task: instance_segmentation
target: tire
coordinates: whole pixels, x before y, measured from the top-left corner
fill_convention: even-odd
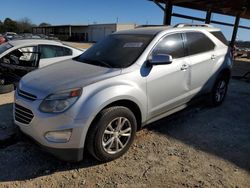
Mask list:
[[[0,85],[0,94],[3,94],[11,92],[14,90],[14,84],[6,84],[4,85]]]
[[[136,132],[137,128],[137,124],[136,119],[134,115],[128,108],[120,106],[115,106],[117,107],[112,107],[102,110],[93,123],[88,132],[87,139],[87,148],[90,154],[98,160],[104,162],[111,161],[120,157],[125,153],[126,153],[129,148],[133,142]],[[121,129],[118,128],[118,125],[121,125]]]
[[[209,98],[209,105],[215,107],[221,105],[224,101],[225,100],[228,88],[228,86],[229,80],[227,76],[222,75],[220,76],[219,76],[217,80],[216,80],[211,93]]]

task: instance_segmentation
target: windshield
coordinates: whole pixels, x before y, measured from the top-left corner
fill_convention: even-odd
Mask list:
[[[124,68],[129,66],[133,64],[142,53],[153,38],[153,35],[147,35],[117,34],[113,34],[115,35],[110,35],[100,42],[96,44],[85,52],[80,56],[74,59],[81,62],[88,63],[96,65],[101,66],[116,68]]]
[[[13,46],[8,43],[7,43],[0,45],[0,54],[1,54],[9,49],[13,47]]]

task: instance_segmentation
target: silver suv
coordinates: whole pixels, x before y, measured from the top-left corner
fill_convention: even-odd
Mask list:
[[[212,105],[218,105],[222,103],[225,97],[230,76],[232,61],[231,55],[225,38],[219,29],[206,25],[196,26],[178,25],[174,27],[162,27],[140,28],[132,30],[117,32],[107,37],[102,41],[96,44],[80,56],[70,60],[60,62],[30,73],[23,77],[15,94],[14,115],[14,120],[23,132],[32,138],[45,149],[61,159],[71,161],[80,161],[83,157],[84,147],[96,158],[101,161],[109,161],[118,158],[128,150],[134,139],[136,131],[148,124],[184,108],[196,97],[205,94]]]

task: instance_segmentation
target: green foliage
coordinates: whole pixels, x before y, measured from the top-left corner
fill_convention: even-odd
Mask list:
[[[16,32],[17,30],[17,22],[9,18],[6,18],[4,21],[4,30],[10,32]]]
[[[4,31],[4,26],[1,20],[0,21],[0,33],[3,33]]]
[[[44,22],[42,23],[41,24],[40,22],[39,27],[51,26],[51,24]]]
[[[23,33],[32,33],[32,27],[35,27],[36,25],[32,23],[32,21],[28,18],[23,18],[17,21],[11,19],[11,18],[7,18],[2,22],[0,19],[0,33],[10,32]]]

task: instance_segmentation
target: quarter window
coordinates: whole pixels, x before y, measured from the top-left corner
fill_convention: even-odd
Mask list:
[[[71,49],[59,46],[49,45],[41,45],[40,47],[41,59],[52,58],[57,57],[68,56],[72,55],[72,51]]]
[[[185,52],[183,44],[183,40],[181,34],[177,33],[179,34],[174,34],[167,36],[159,42],[153,51],[152,55],[162,54],[166,54],[170,55],[174,58],[180,58],[185,56]]]
[[[187,44],[188,54],[191,55],[197,54],[213,50],[215,46],[215,45],[207,36],[202,33],[196,32],[188,32],[187,34],[186,32]]]
[[[228,42],[224,35],[223,35],[221,31],[214,31],[216,32],[211,32],[211,34],[212,34],[223,43],[226,45],[228,45]]]

